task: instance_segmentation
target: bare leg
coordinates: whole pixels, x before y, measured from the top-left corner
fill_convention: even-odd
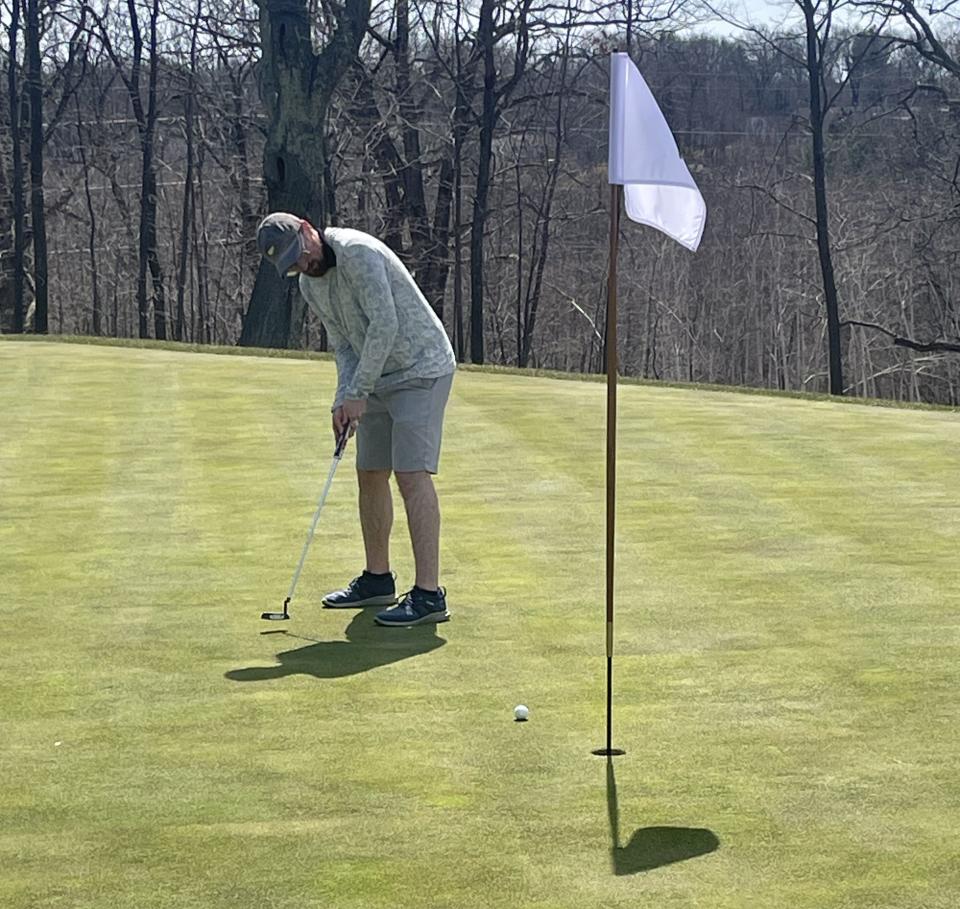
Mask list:
[[[393,518],[393,504],[389,480],[391,471],[367,471],[358,469],[359,501],[359,511],[366,558],[366,570],[377,575],[390,572],[389,547]]]
[[[425,471],[412,472],[396,472],[397,481],[405,506],[416,568],[416,586],[431,591],[438,589],[440,516],[439,503],[431,475]]]

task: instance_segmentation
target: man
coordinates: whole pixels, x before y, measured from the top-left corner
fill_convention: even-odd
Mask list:
[[[264,218],[257,229],[258,248],[283,277],[299,276],[299,288],[307,303],[321,318],[336,358],[338,382],[332,409],[332,422],[335,438],[344,432],[356,433],[360,520],[366,558],[366,569],[343,589],[326,595],[322,603],[329,608],[395,605],[376,614],[375,621],[384,626],[404,626],[447,621],[446,591],[439,586],[439,549],[440,509],[432,478],[438,469],[443,415],[457,365],[443,325],[398,257],[378,239],[354,229],[330,227],[320,231],[307,220],[280,211]],[[393,519],[390,473],[394,474],[405,505],[416,568],[415,586],[397,603],[395,580],[390,565],[389,545]]]

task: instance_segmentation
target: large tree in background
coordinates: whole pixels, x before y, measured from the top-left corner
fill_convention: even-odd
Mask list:
[[[12,330],[16,333],[23,333],[25,326],[25,291],[24,268],[26,244],[25,207],[20,110],[22,101],[19,80],[19,58],[20,0],[12,0],[8,30],[8,92],[12,166],[11,180],[12,254],[13,313]]]
[[[326,152],[323,136],[330,101],[337,84],[356,57],[369,20],[370,0],[346,0],[341,4],[321,0],[319,32],[326,44],[315,46],[313,5],[305,0],[259,0],[261,42],[260,95],[270,119],[267,131],[263,165],[269,211],[288,210],[322,226],[326,218],[323,178],[326,168]],[[294,282],[280,280],[272,266],[263,260],[260,265],[239,341],[242,346],[287,347],[296,344],[302,331],[304,306]]]
[[[484,235],[488,214],[488,202],[493,171],[493,142],[497,123],[515,88],[525,71],[530,42],[528,15],[533,0],[520,0],[512,10],[492,0],[481,0],[477,38],[477,46],[483,61],[482,109],[480,114],[477,171],[470,236],[470,358],[473,363],[483,364],[485,360],[484,341]],[[497,58],[499,43],[509,35],[514,40],[512,70],[507,78],[498,78],[501,70]]]
[[[809,125],[811,144],[811,166],[814,197],[814,223],[824,302],[827,318],[829,390],[832,395],[844,395],[843,361],[840,305],[834,266],[834,251],[831,237],[827,180],[827,142],[828,118],[850,82],[854,80],[864,65],[884,55],[891,43],[883,33],[890,17],[884,13],[871,15],[862,23],[860,34],[839,36],[839,14],[850,6],[848,0],[794,0],[803,18],[805,55],[802,60],[807,77],[809,96]]]
[[[839,305],[830,239],[826,180],[827,176],[825,140],[826,117],[832,102],[837,96],[830,97],[829,81],[830,75],[825,59],[835,6],[834,0],[827,0],[825,8],[813,0],[796,0],[804,16],[806,56],[804,60],[808,78],[810,113],[810,124],[817,247],[823,284],[824,301],[827,314],[828,336],[829,385],[831,394],[842,395],[844,390],[841,347]]]
[[[48,213],[45,195],[45,146],[60,122],[77,86],[84,78],[86,66],[85,9],[75,21],[66,20],[70,31],[61,31],[56,8],[43,9],[39,0],[26,0],[24,40],[27,66],[27,92],[29,116],[30,228],[33,242],[34,316],[33,330],[38,333],[47,333],[49,326],[47,220]],[[46,64],[43,45],[48,42],[58,48],[52,55],[55,62],[53,68]],[[59,98],[45,85],[45,73],[50,73],[51,85],[59,88]],[[52,110],[45,111],[45,103],[48,99],[56,102]],[[66,47],[67,57],[60,56],[59,50]]]
[[[960,51],[956,29],[951,27],[951,20],[960,22],[960,0],[945,0],[935,11],[930,8],[919,8],[910,0],[853,0],[853,5],[864,15],[883,16],[896,26],[889,39],[894,45],[911,49],[923,60],[953,77],[942,84],[936,81],[916,84],[910,96],[903,103],[904,110],[910,111],[909,102],[914,94],[933,94],[942,99],[943,112],[956,116],[955,124],[960,121],[960,101],[953,94],[960,86]],[[926,281],[942,308],[942,319],[933,319],[933,325],[941,334],[933,340],[902,336],[900,331],[912,331],[905,325],[894,331],[890,326],[850,319],[846,324],[878,331],[890,338],[894,346],[907,348],[919,352],[939,352],[960,353],[960,343],[953,339],[959,335],[960,321],[957,315],[957,305],[934,275]],[[960,176],[960,155],[955,150],[952,155],[938,162],[942,169],[939,179],[956,190]],[[958,219],[958,207],[954,204],[952,214],[947,217],[948,231],[955,235]],[[936,131],[949,142],[953,124]],[[924,248],[917,260],[924,261],[928,255]]]
[[[135,0],[126,1],[132,45],[132,52],[128,73],[125,59],[124,34],[111,39],[107,18],[87,6],[98,27],[101,41],[125,85],[134,115],[140,142],[140,213],[138,237],[138,273],[137,290],[138,330],[140,338],[149,338],[150,302],[147,295],[147,271],[152,276],[154,329],[156,339],[167,339],[165,280],[160,263],[157,238],[157,219],[158,197],[156,151],[156,138],[158,114],[158,79],[160,67],[159,38],[160,7],[159,0],[152,0],[149,9],[148,44],[147,103],[144,107],[141,86],[143,70],[144,42],[142,25]]]
[[[875,12],[866,18],[859,34],[841,33],[839,19],[853,4],[853,0],[794,0],[794,5],[801,18],[803,31],[799,36],[788,31],[777,34],[768,34],[756,28],[742,25],[805,73],[809,115],[806,120],[810,138],[810,178],[813,190],[814,213],[812,217],[789,208],[813,229],[820,273],[823,302],[827,320],[829,390],[832,395],[844,395],[842,325],[830,224],[830,201],[828,187],[828,121],[834,109],[866,61],[872,59],[891,43],[882,33],[889,20],[889,14]]]
[[[31,200],[31,224],[34,254],[34,291],[35,295],[34,328],[35,333],[46,333],[48,329],[48,288],[47,241],[45,209],[43,150],[44,146],[43,125],[43,84],[41,46],[41,18],[38,0],[27,0],[25,37],[27,64],[27,83],[30,117],[30,144],[29,149]]]
[[[919,8],[912,0],[854,0],[854,4],[861,12],[882,14],[899,24],[906,26],[907,32],[905,38],[900,30],[902,43],[913,48],[920,56],[960,79],[960,56],[955,41],[952,47],[947,36],[951,25],[956,36],[956,25],[960,20],[960,2],[956,0],[943,0],[935,9],[930,4]]]

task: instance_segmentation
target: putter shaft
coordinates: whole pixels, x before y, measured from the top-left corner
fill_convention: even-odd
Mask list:
[[[262,613],[261,618],[265,620],[286,620],[290,618],[288,609],[294,595],[305,560],[322,510],[329,492],[338,465],[343,456],[349,436],[351,427],[347,425],[337,442],[334,455],[327,478],[311,523],[296,569],[292,578],[288,594],[284,601],[282,613],[270,612]]]

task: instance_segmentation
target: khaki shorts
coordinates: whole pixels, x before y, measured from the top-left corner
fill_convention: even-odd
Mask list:
[[[356,467],[360,470],[391,470],[403,472],[426,471],[434,475],[438,468],[445,406],[451,389],[454,373],[436,379],[415,379],[368,397],[366,410],[357,428],[356,437],[357,446]]]

